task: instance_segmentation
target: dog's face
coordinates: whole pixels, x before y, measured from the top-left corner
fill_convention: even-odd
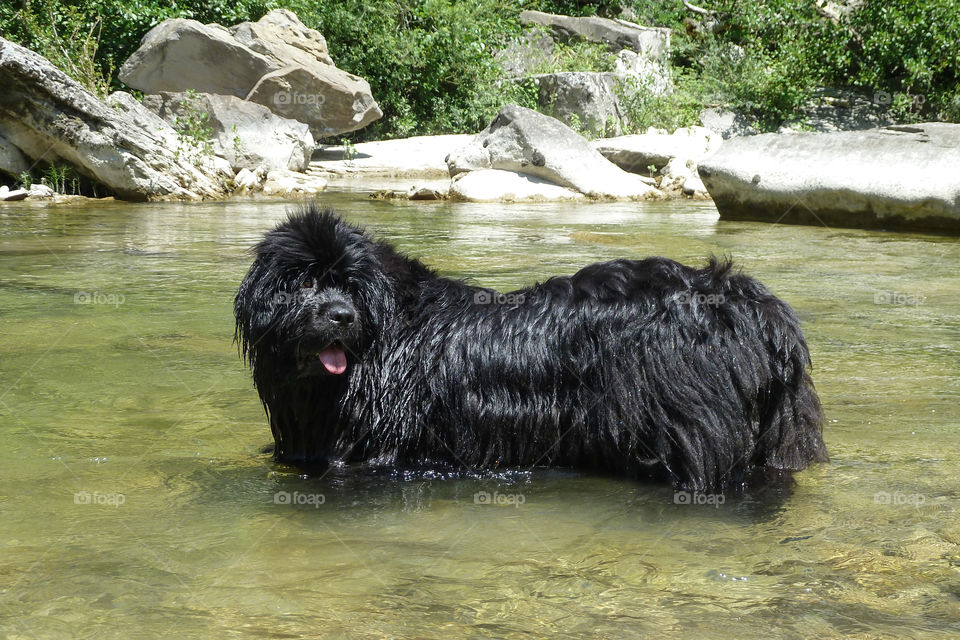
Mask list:
[[[253,367],[258,386],[295,378],[343,378],[360,359],[371,332],[375,331],[379,315],[377,298],[382,296],[382,272],[370,241],[361,231],[330,214],[293,216],[268,234],[256,248],[256,258],[241,286],[235,301],[238,340],[242,352]]]

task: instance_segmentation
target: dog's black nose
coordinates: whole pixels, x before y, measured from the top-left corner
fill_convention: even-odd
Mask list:
[[[330,308],[327,312],[327,316],[332,322],[341,326],[348,326],[353,323],[355,316],[354,311],[348,307],[340,305],[337,305]]]

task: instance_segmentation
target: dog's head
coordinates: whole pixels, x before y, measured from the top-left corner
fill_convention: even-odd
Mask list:
[[[345,222],[331,212],[311,205],[295,213],[265,236],[255,249],[256,257],[235,298],[236,338],[242,353],[253,368],[258,384],[276,376],[287,382],[292,378],[345,376],[353,365],[361,359],[363,351],[378,328],[389,286],[380,266],[375,244],[360,229]]]

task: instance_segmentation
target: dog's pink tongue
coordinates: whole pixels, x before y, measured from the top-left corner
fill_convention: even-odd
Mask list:
[[[342,349],[336,346],[331,346],[318,353],[318,358],[330,374],[337,375],[343,374],[346,371],[347,365],[346,355]]]

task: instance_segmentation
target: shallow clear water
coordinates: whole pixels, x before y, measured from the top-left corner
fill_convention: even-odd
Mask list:
[[[398,477],[342,472],[304,478],[259,452],[271,439],[259,402],[232,344],[232,296],[251,258],[246,249],[285,212],[286,204],[246,202],[59,207],[16,204],[0,211],[0,638],[189,638],[398,637],[423,638],[960,638],[960,244],[955,238],[718,221],[712,205],[695,203],[507,206],[377,202],[347,191],[325,197],[345,214],[445,273],[509,289],[601,259],[662,255],[697,264],[710,254],[730,254],[798,310],[811,346],[817,384],[826,408],[832,462],[801,473],[791,493],[729,496],[722,505],[677,504],[670,489],[555,470],[475,478]]]

